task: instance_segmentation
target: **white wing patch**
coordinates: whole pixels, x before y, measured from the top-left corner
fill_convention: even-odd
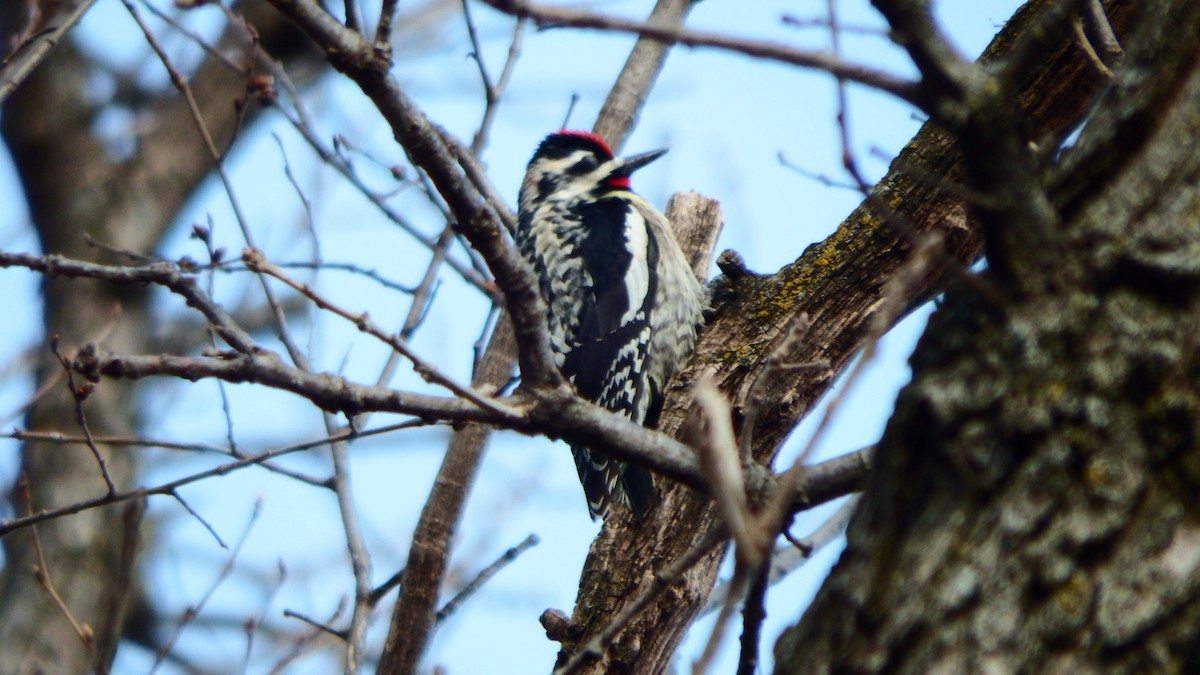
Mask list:
[[[625,221],[625,234],[628,250],[632,255],[629,271],[624,277],[628,301],[627,309],[621,318],[621,324],[625,325],[632,321],[638,313],[642,311],[649,289],[649,271],[647,261],[648,233],[646,221],[638,209],[630,208]]]

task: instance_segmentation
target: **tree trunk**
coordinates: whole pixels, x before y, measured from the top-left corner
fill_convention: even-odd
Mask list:
[[[120,159],[92,132],[98,110],[85,83],[94,67],[67,37],[6,101],[0,128],[19,175],[43,252],[114,263],[113,256],[86,243],[85,234],[104,244],[143,253],[152,252],[183,204],[214,164],[180,96],[157,97],[139,108],[147,131],[127,140],[135,147],[132,156]],[[36,526],[45,568],[66,610],[84,632],[94,634],[88,647],[32,571],[39,565],[32,527],[4,537],[5,564],[0,580],[0,673],[78,673],[107,670],[124,627],[125,609],[136,581],[132,544],[138,539],[136,511],[122,519],[122,507],[94,509]],[[61,354],[70,359],[76,348],[91,341],[127,353],[146,353],[150,328],[144,294],[91,281],[47,278],[42,287],[45,338],[59,337]],[[12,492],[17,513],[60,507],[106,494],[107,488],[92,452],[86,445],[30,441],[21,449],[21,485]],[[208,128],[220,147],[226,147],[239,121],[235,100],[247,91],[245,78],[212,59],[189,78]],[[25,424],[28,429],[83,434],[76,417],[76,405],[56,358],[47,351],[40,354],[37,385],[50,387],[31,409]],[[111,379],[99,387],[82,405],[91,434],[131,436],[137,426],[134,382]],[[313,64],[314,51],[292,25],[259,3],[252,3],[246,18],[259,29],[262,49],[289,58],[303,57]],[[116,489],[131,487],[137,468],[131,450],[97,445]],[[8,3],[0,13],[5,40],[25,29],[27,3]],[[248,58],[247,42],[231,29],[221,48]]]
[[[1046,183],[1061,224],[1062,261],[1017,292],[996,275],[984,275],[1002,294],[999,304],[963,287],[953,290],[933,318],[913,358],[914,380],[904,390],[877,453],[875,470],[849,531],[847,550],[804,617],[776,645],[777,672],[1196,672],[1200,667],[1200,513],[1195,504],[1200,485],[1200,157],[1200,5],[1188,0],[1139,4],[1118,77],[1081,136]]]

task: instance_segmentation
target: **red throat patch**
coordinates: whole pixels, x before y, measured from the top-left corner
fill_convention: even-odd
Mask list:
[[[627,190],[631,189],[631,181],[629,176],[613,176],[604,181],[605,185],[611,188],[618,189],[623,189]]]

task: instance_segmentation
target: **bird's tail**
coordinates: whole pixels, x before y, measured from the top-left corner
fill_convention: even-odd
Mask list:
[[[572,445],[571,447],[592,518],[606,517],[612,504],[621,504],[632,511],[637,518],[642,518],[648,509],[653,493],[653,484],[649,472],[640,466],[630,465],[610,458],[605,454],[590,450],[585,447]]]

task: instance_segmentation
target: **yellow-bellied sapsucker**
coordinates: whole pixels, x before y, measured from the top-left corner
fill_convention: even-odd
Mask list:
[[[665,154],[665,149],[619,159],[602,139],[590,133],[564,130],[546,137],[529,163],[519,196],[519,223],[515,238],[520,251],[536,272],[547,310],[551,349],[559,366],[581,396],[641,424],[654,425],[661,407],[665,382],[692,349],[702,316],[704,291],[680,249],[665,216],[630,189],[630,173]],[[606,515],[612,503],[624,504],[640,517],[646,510],[654,488],[647,471],[574,444],[572,450],[592,518]]]

